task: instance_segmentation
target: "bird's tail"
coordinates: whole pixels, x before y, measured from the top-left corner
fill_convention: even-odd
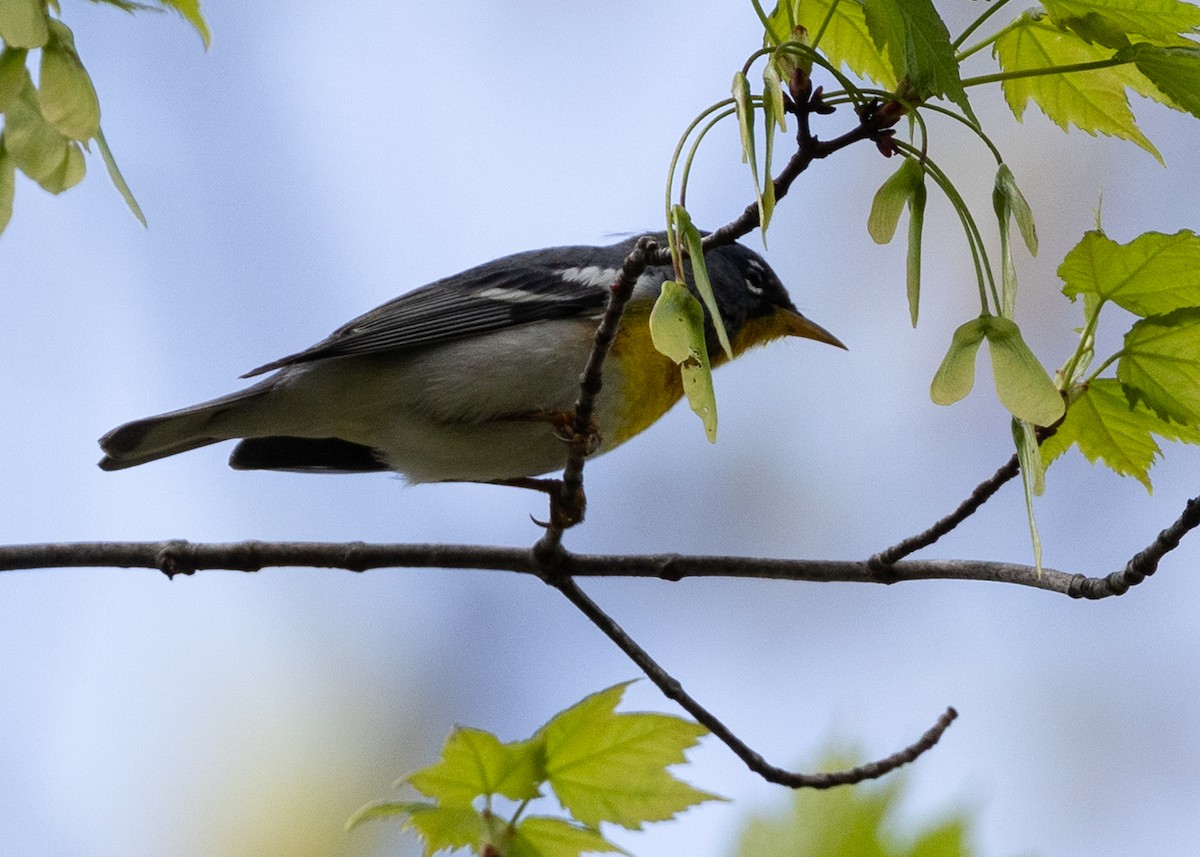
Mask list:
[[[236,417],[244,416],[272,385],[266,382],[236,393],[183,409],[126,423],[105,434],[98,442],[105,454],[98,465],[108,471],[124,469],[242,435],[236,427],[244,421]]]

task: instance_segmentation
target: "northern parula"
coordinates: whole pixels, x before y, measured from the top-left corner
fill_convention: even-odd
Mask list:
[[[254,369],[243,377],[275,373],[244,390],[190,407],[124,424],[101,438],[103,470],[123,469],[228,439],[241,439],[229,459],[232,468],[320,472],[398,471],[411,482],[461,481],[514,482],[561,468],[565,459],[564,432],[569,425],[583,369],[612,284],[637,237],[609,246],[569,246],[532,251],[501,258],[411,291],[349,322],[312,347]],[[596,453],[608,451],[650,426],[682,397],[679,367],[653,348],[647,319],[663,282],[674,275],[666,266],[648,268],[638,281],[603,369],[603,385],[595,405]],[[739,244],[712,249],[705,257],[717,304],[736,356],[750,347],[784,336],[804,337],[843,347],[833,335],[800,314],[776,275],[759,255]],[[726,359],[709,324],[709,350],[715,367]]]

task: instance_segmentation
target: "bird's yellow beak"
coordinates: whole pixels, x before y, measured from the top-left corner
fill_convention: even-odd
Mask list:
[[[838,338],[828,331],[799,313],[783,310],[779,310],[778,314],[784,322],[784,335],[807,338],[845,349],[847,348]]]

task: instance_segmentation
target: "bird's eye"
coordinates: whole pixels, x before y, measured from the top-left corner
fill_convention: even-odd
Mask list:
[[[744,283],[747,290],[756,295],[762,295],[764,292],[763,272],[760,266],[752,261],[747,266],[744,273]]]

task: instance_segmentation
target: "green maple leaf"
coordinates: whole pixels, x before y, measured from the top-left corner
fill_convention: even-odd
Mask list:
[[[424,802],[411,801],[407,802],[384,802],[367,805],[354,814],[346,823],[346,830],[350,830],[367,821],[400,816],[405,819],[401,829],[412,830],[424,841],[423,853],[428,857],[438,851],[471,848],[479,851],[487,840],[489,833],[488,827],[481,815],[473,809],[455,806],[441,806]]]
[[[546,771],[550,783],[559,800],[575,819],[592,828],[605,821],[638,831],[645,822],[668,820],[688,807],[704,801],[723,799],[676,779],[665,768],[686,761],[684,751],[694,745],[708,731],[696,723],[668,715],[652,713],[614,713],[628,682],[591,695],[553,718],[537,733],[545,742]]]
[[[410,813],[404,823],[403,828],[414,831],[424,842],[423,854],[428,857],[439,851],[471,848],[479,851],[488,838],[488,827],[481,815],[472,809],[453,806],[426,806]]]
[[[1066,131],[1072,124],[1092,135],[1099,133],[1132,141],[1162,161],[1161,155],[1136,125],[1126,92],[1132,73],[1127,65],[1065,74],[1049,74],[1003,80],[1002,86],[1007,103],[1017,119],[1021,120],[1028,102],[1033,100],[1050,119]],[[1057,27],[1045,14],[1028,12],[1001,33],[992,49],[1004,72],[1012,72],[1112,59],[1113,51],[1101,45],[1090,43],[1076,33]],[[1138,91],[1155,89],[1144,78]]]
[[[1042,460],[1048,465],[1075,444],[1090,463],[1101,461],[1115,473],[1136,478],[1150,491],[1149,469],[1161,453],[1155,434],[1167,439],[1195,443],[1200,442],[1200,431],[1163,420],[1142,404],[1131,405],[1121,383],[1114,379],[1098,379],[1093,381],[1075,397],[1057,431],[1041,445]]]
[[[740,833],[733,852],[734,857],[968,857],[972,855],[965,816],[956,815],[920,830],[909,832],[902,828],[899,809],[904,793],[905,780],[893,778],[884,783],[824,791],[796,790],[782,810],[751,816]],[[843,769],[857,764],[853,758],[837,758],[820,765],[820,769]]]
[[[545,779],[541,742],[537,739],[502,744],[493,734],[482,730],[458,727],[446,739],[440,760],[405,777],[400,781],[410,784],[427,796],[438,800],[442,805],[469,806],[479,796],[501,795],[519,802],[540,796],[539,784]]]
[[[582,854],[610,852],[629,854],[607,840],[595,829],[572,823],[560,818],[540,816],[531,816],[522,820],[516,826],[505,857],[578,857]]]
[[[1066,256],[1058,271],[1065,284],[1062,292],[1073,300],[1080,295],[1093,295],[1105,301],[1110,301],[1139,316],[1162,315],[1184,307],[1200,306],[1200,236],[1186,229],[1171,235],[1153,232],[1143,234],[1127,244],[1119,244],[1098,231],[1089,231]]]
[[[1153,39],[1172,40],[1180,33],[1192,31],[1200,26],[1200,7],[1179,0],[1043,0],[1044,7],[1054,22],[1061,26],[1069,26],[1074,22],[1103,22],[1109,31],[1129,35],[1138,35]],[[1091,23],[1094,30],[1099,24]]]
[[[1117,57],[1131,60],[1139,72],[1155,86],[1158,91],[1169,98],[1168,104],[1200,118],[1200,48],[1192,46],[1171,46],[1163,47],[1139,43],[1117,53]]]
[[[1116,374],[1132,403],[1142,402],[1163,419],[1193,426],[1200,424],[1200,307],[1188,307],[1163,315],[1142,319],[1135,323],[1126,335]]]
[[[922,100],[934,96],[945,97],[963,109],[967,116],[973,116],[960,76],[948,29],[930,0],[864,0],[865,19],[872,39],[880,52],[886,51],[896,79],[907,82],[906,90]]]

